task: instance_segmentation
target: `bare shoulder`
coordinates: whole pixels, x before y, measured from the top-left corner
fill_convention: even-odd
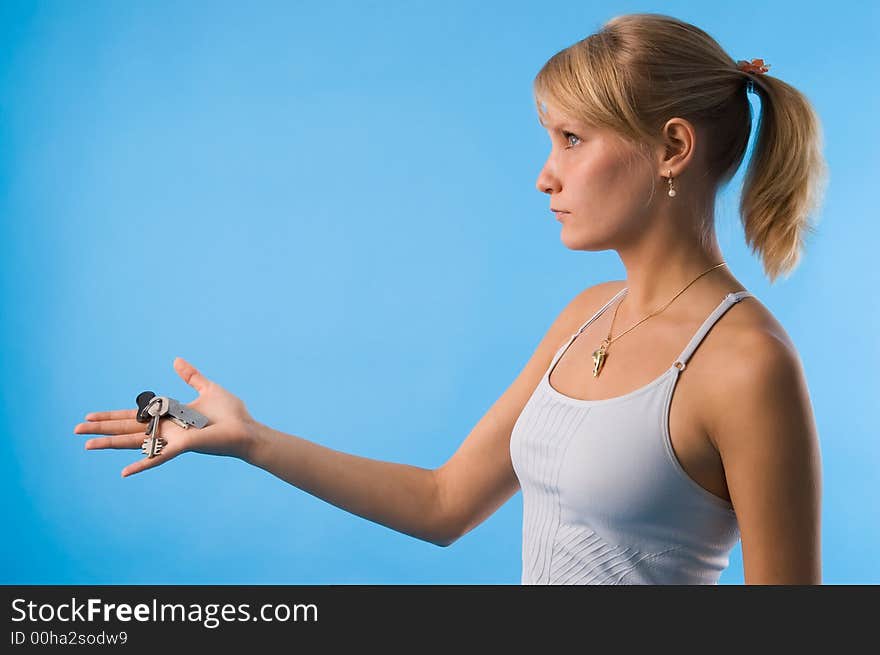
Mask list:
[[[715,338],[708,340],[712,344],[708,349],[713,364],[725,362],[724,370],[738,363],[745,363],[759,353],[765,356],[767,365],[778,359],[770,356],[775,354],[779,357],[797,355],[794,344],[785,329],[766,306],[753,296],[749,296],[732,305],[724,315],[712,328]],[[729,376],[719,376],[723,379]]]
[[[717,340],[723,350],[723,354],[726,360],[734,365],[739,364],[746,372],[750,370],[754,371],[756,362],[761,365],[761,370],[765,370],[769,367],[790,365],[798,359],[796,348],[788,333],[768,308],[755,297],[748,297],[735,304],[728,312],[732,315],[728,321],[719,321],[720,332],[724,333],[724,338]]]
[[[729,419],[733,406],[751,413],[754,421],[772,421],[774,415],[781,410],[789,414],[807,414],[810,410],[810,403],[801,359],[789,335],[768,309],[754,297],[747,297],[728,310],[730,320],[720,320],[716,325],[718,333],[706,363],[714,371],[724,371],[724,375],[716,375],[711,382],[712,391],[709,395],[707,426],[708,432],[717,449],[721,449],[723,444],[719,442],[727,432],[723,426]]]
[[[728,339],[716,341],[725,360],[718,384],[723,391],[712,404],[710,435],[721,457],[731,501],[735,508],[741,535],[746,584],[821,584],[821,459],[817,429],[801,360],[788,335],[760,304],[749,298],[751,313],[743,301],[736,319],[726,326]]]
[[[613,280],[595,284],[583,290],[570,302],[561,315],[568,326],[572,328],[572,332],[578,328],[616,294],[625,287],[626,282],[622,280]]]
[[[566,342],[581,326],[619,291],[625,286],[625,281],[614,280],[598,283],[586,288],[575,295],[554,317],[532,356],[531,363],[538,365],[531,377],[539,370],[546,369],[556,351],[563,346]]]

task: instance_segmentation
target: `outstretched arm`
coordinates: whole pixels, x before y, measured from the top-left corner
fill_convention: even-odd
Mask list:
[[[250,440],[253,445],[243,459],[310,494],[356,515],[417,538],[442,546],[449,545],[453,540],[454,529],[446,523],[439,510],[435,470],[399,463],[376,460],[332,449],[298,436],[284,433],[259,423],[253,423]]]
[[[182,379],[199,393],[199,397],[187,405],[209,418],[209,425],[201,429],[184,429],[163,418],[159,431],[167,444],[158,456],[142,459],[125,467],[121,476],[127,477],[161,465],[188,451],[239,458],[263,469],[317,497],[348,511],[401,532],[438,545],[448,545],[457,531],[446,522],[440,510],[435,472],[429,469],[365,458],[330,449],[300,437],[281,433],[254,420],[241,400],[215,382],[211,381],[183,359],[177,358],[174,363],[175,369]],[[85,422],[75,426],[74,433],[107,435],[86,440],[86,450],[109,449],[139,449],[144,439],[145,425],[136,421],[136,409],[89,413]]]
[[[519,489],[509,456],[510,435],[518,416],[556,352],[580,323],[620,288],[618,282],[600,284],[583,291],[558,314],[520,374],[481,419],[449,460],[436,470],[371,459],[331,449],[298,436],[283,433],[253,420],[242,401],[180,358],[174,361],[177,373],[200,394],[189,406],[208,417],[210,424],[202,429],[185,429],[163,420],[160,434],[168,442],[159,456],[138,461],[123,469],[123,477],[155,467],[186,451],[237,457],[267,471],[314,496],[364,518],[437,545],[447,546],[482,522]],[[139,449],[144,438],[145,425],[135,421],[136,409],[91,413],[74,429],[74,433],[112,435],[87,440],[86,449],[122,448]]]

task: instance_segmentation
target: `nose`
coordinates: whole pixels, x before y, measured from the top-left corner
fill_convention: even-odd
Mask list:
[[[550,171],[550,161],[549,158],[540,172],[536,182],[536,187],[538,191],[549,194],[552,194],[559,191],[559,182],[555,174]]]

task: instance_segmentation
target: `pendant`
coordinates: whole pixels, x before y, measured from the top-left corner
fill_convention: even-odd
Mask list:
[[[593,377],[598,377],[604,364],[606,357],[606,349],[609,343],[604,339],[601,345],[592,355],[594,364],[593,371]]]

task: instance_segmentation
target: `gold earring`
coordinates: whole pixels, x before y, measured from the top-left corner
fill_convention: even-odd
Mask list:
[[[668,191],[668,195],[669,197],[673,197],[677,194],[673,186],[673,180],[671,172],[669,169],[668,174],[669,174],[668,179],[669,188]]]

